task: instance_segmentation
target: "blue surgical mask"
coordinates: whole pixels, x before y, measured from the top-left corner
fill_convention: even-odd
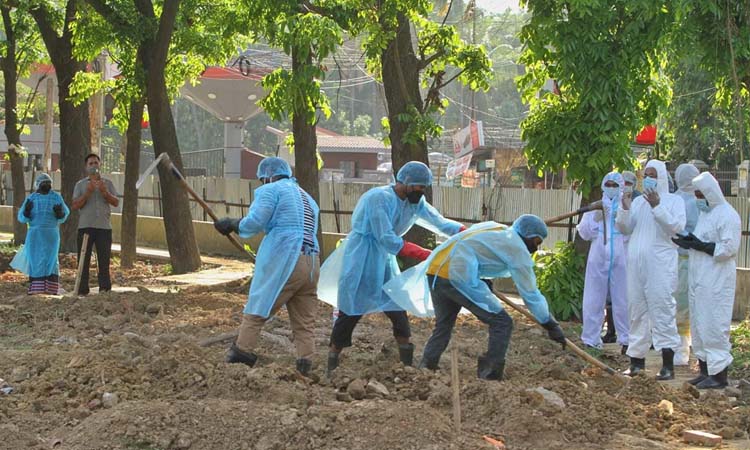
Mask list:
[[[643,186],[644,190],[655,190],[657,186],[658,183],[656,179],[649,177],[645,177],[643,181]]]
[[[613,199],[618,195],[619,191],[619,187],[605,187],[604,186],[603,191],[607,198],[612,199]]]
[[[696,205],[699,210],[705,212],[709,212],[710,210],[709,205],[707,199],[703,198],[701,199],[696,199]]]

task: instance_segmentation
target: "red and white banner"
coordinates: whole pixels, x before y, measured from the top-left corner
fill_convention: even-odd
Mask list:
[[[453,139],[454,157],[459,158],[471,152],[475,149],[485,145],[482,121],[476,121],[478,122],[473,122],[467,127],[454,134],[452,138]]]
[[[463,174],[469,168],[472,158],[472,153],[454,160],[449,163],[446,169],[446,178],[450,180],[458,176]]]

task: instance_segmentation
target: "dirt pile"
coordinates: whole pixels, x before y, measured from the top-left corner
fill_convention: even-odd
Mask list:
[[[476,357],[486,348],[486,328],[472,319],[459,318],[458,333],[463,425],[461,433],[453,433],[448,354],[443,359],[440,372],[430,372],[400,365],[388,321],[379,316],[364,318],[354,335],[355,346],[344,351],[340,367],[330,381],[324,377],[324,355],[331,324],[331,309],[319,304],[315,334],[319,346],[312,379],[301,378],[294,370],[293,339],[285,312],[267,324],[261,339],[259,364],[254,368],[222,362],[228,342],[202,347],[200,340],[236,329],[247,294],[239,289],[206,289],[175,293],[110,293],[82,298],[26,297],[12,282],[0,285],[0,376],[16,389],[0,399],[0,448],[100,449],[448,449],[492,448],[482,438],[485,434],[504,441],[509,449],[624,449],[675,448],[683,428],[705,429],[728,437],[745,436],[750,430],[750,409],[718,391],[695,397],[692,390],[668,388],[649,378],[635,378],[625,387],[567,354],[518,316],[503,383],[476,380]],[[431,321],[414,320],[413,331],[418,355],[431,331]],[[626,357],[614,357],[607,362],[624,368]],[[672,403],[671,411],[662,404],[663,399]]]

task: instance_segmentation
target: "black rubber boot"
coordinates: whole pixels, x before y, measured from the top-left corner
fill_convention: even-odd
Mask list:
[[[505,362],[504,360],[496,361],[498,360],[493,361],[485,356],[479,356],[477,363],[477,377],[480,379],[501,381],[503,378]]]
[[[634,376],[645,371],[645,358],[636,358],[630,357],[630,365],[629,369],[625,373],[625,375]]]
[[[707,365],[707,361],[698,360],[699,364],[700,372],[698,376],[688,381],[689,384],[693,385],[697,385],[709,377]]]
[[[428,369],[434,371],[438,370],[438,362],[429,360],[423,356],[423,357],[418,366],[419,369]]]
[[[327,370],[326,372],[328,377],[331,377],[332,373],[339,365],[339,357],[340,353],[338,352],[329,351],[328,355],[327,364]]]
[[[399,344],[399,357],[401,362],[406,366],[412,366],[413,364],[414,344],[411,343],[407,344]]]
[[[236,344],[232,344],[226,355],[225,362],[230,363],[242,363],[247,365],[252,368],[257,361],[257,355],[253,353],[243,351],[238,348]]]
[[[661,381],[674,379],[674,351],[671,349],[662,349],[662,355],[663,365],[659,373],[657,374],[656,379]]]
[[[608,304],[606,308],[606,316],[607,332],[602,338],[602,343],[615,343],[617,340],[617,338],[611,304]]]
[[[728,367],[716,374],[708,376],[707,378],[696,385],[697,389],[722,389],[728,386]]]
[[[627,354],[628,346],[629,345],[622,345],[621,348],[621,355],[625,355]]]
[[[312,366],[312,362],[308,359],[302,358],[296,359],[296,370],[301,374],[306,377],[308,377]]]

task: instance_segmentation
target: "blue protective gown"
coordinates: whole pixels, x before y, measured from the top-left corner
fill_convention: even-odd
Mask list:
[[[416,223],[434,232],[451,236],[459,231],[461,224],[445,218],[423,198],[415,205],[406,200],[400,200],[391,185],[371,189],[360,198],[352,215],[352,230],[347,237],[322,266],[317,297],[348,315],[360,315],[375,312],[404,310],[400,306],[390,300],[383,290],[384,284],[400,273],[395,255],[403,248],[404,241],[401,237]]]
[[[306,195],[314,214],[315,230],[313,234],[315,246],[314,252],[319,252],[319,245],[316,238],[318,223],[319,207],[311,197],[299,187],[294,179],[283,179],[278,181],[260,186],[254,191],[255,197],[246,216],[239,223],[239,236],[246,239],[260,232],[266,232],[257,253],[254,276],[250,286],[249,299],[243,313],[264,317],[268,317],[277,298],[293,271],[301,253],[304,231],[304,212],[302,195]]]
[[[25,199],[18,213],[18,222],[30,224],[28,230],[24,246],[15,257],[11,266],[33,278],[46,277],[52,275],[59,275],[59,269],[58,256],[60,244],[59,224],[64,223],[70,212],[62,197],[59,193],[52,191],[46,194],[35,192]],[[62,205],[64,214],[63,218],[57,219],[54,214],[53,207],[58,204]],[[30,219],[23,215],[28,200],[33,202]]]
[[[449,264],[447,272],[450,283],[468,299],[488,312],[497,313],[503,309],[501,302],[481,279],[486,278],[512,278],[518,291],[529,310],[540,323],[547,323],[550,318],[549,308],[546,300],[537,287],[533,261],[522,239],[515,230],[491,221],[475,224],[467,230],[451,238],[436,248],[427,260],[401,274],[386,284],[384,290],[391,300],[412,314],[422,317],[433,317],[434,313],[429,287],[426,275],[431,267],[435,270],[435,258],[441,259],[436,272],[444,274],[444,265]],[[448,252],[447,256],[442,252]]]

